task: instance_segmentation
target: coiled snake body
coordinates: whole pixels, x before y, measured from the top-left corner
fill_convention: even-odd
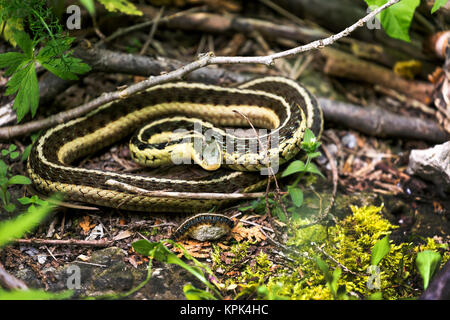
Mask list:
[[[86,115],[50,129],[40,136],[33,146],[27,165],[28,174],[38,190],[45,193],[61,192],[65,194],[65,199],[105,206],[140,211],[189,212],[201,212],[222,204],[225,200],[155,197],[130,191],[108,184],[108,180],[151,191],[160,190],[168,191],[214,193],[250,192],[262,186],[265,178],[257,171],[268,165],[262,152],[264,148],[272,156],[279,156],[279,165],[287,162],[299,152],[305,129],[310,128],[318,137],[321,133],[323,122],[321,110],[316,100],[305,88],[294,81],[279,77],[266,77],[253,80],[232,88],[194,83],[176,82],[156,86],[124,99],[103,105]],[[180,123],[192,134],[191,124],[200,123],[222,139],[216,146],[221,153],[223,165],[206,178],[194,180],[158,178],[141,175],[83,168],[74,166],[74,162],[128,136],[148,123],[153,136],[141,131],[131,141],[130,150],[133,157],[150,166],[165,165],[176,147],[190,145],[193,140],[180,141],[181,136],[167,139],[168,132]],[[229,127],[249,127],[249,123],[259,127],[272,129],[265,136],[267,143],[261,143],[262,138],[238,136],[223,129]],[[196,154],[191,152],[193,160],[207,169],[210,164],[195,160]],[[235,150],[229,150],[228,145],[239,145]],[[279,143],[274,147],[268,143],[275,140]],[[255,152],[253,146],[259,146]],[[151,148],[145,149],[144,144]]]

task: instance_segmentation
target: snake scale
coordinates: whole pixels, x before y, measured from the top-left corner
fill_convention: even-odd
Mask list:
[[[49,129],[40,136],[34,144],[27,165],[28,174],[37,189],[46,194],[57,192],[65,193],[65,199],[110,207],[139,211],[190,212],[204,212],[216,206],[226,204],[228,200],[166,197],[155,197],[130,191],[106,183],[111,179],[130,186],[151,191],[161,190],[177,192],[218,193],[250,192],[262,187],[266,178],[256,171],[267,165],[267,154],[279,156],[279,165],[289,161],[298,153],[306,128],[310,128],[317,137],[321,135],[323,123],[322,112],[315,98],[306,88],[294,81],[280,77],[262,77],[231,88],[197,83],[177,82],[158,85],[126,98],[103,105],[86,115]],[[178,178],[160,178],[138,174],[125,173],[77,167],[77,161],[122,140],[136,132],[141,139],[132,138],[130,148],[133,157],[153,167],[166,164],[175,147],[190,145],[194,138],[190,138],[181,143],[182,136],[167,139],[167,134],[180,123],[189,134],[196,123],[212,130],[214,135],[223,138],[222,142],[215,145],[222,157],[222,166],[214,166],[209,177],[189,180]],[[278,141],[276,147],[261,143],[261,137],[243,137],[230,132],[224,128],[249,127],[249,123],[259,128],[267,128],[266,141]],[[152,134],[138,130],[147,125]],[[240,146],[230,151],[228,142]],[[255,152],[251,146],[259,146]],[[151,149],[143,148],[146,143]],[[264,157],[263,150],[268,151]]]

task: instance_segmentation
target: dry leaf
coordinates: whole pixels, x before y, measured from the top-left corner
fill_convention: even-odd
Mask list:
[[[243,224],[239,223],[234,227],[232,231],[232,235],[235,240],[239,242],[243,240],[247,240],[253,242],[258,242],[262,241],[266,239],[265,235],[260,231],[259,227],[255,226],[253,226],[249,228],[244,227]]]
[[[90,217],[88,216],[84,216],[82,220],[79,224],[83,231],[83,234],[88,234],[90,230],[91,229],[96,226],[95,225],[93,222],[91,225]]]
[[[196,258],[207,258],[210,256],[211,248],[211,243],[206,241],[204,242],[195,241],[189,240],[186,240],[177,242],[178,243],[184,247],[187,252],[191,255]],[[177,255],[179,258],[183,256],[183,251],[175,247],[172,250],[179,253]]]
[[[132,234],[129,230],[126,230],[121,232],[112,239],[114,240],[121,240],[129,237],[133,235]]]

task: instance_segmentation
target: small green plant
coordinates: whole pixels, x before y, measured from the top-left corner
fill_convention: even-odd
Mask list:
[[[318,157],[322,154],[317,151],[322,142],[318,141],[314,134],[310,129],[306,129],[303,140],[301,145],[302,149],[306,154],[306,163],[301,160],[296,160],[289,164],[289,166],[282,172],[282,178],[293,174],[297,174],[296,178],[292,184],[288,185],[288,193],[293,203],[296,207],[300,207],[303,203],[303,191],[297,185],[306,173],[311,173],[319,176],[324,177],[315,164],[311,162],[314,158]]]
[[[15,204],[10,202],[10,194],[7,189],[12,185],[26,185],[31,184],[30,179],[22,175],[17,175],[11,176],[8,165],[2,160],[0,160],[0,198],[2,202],[2,205],[5,210],[9,212],[13,212],[16,208]]]
[[[385,31],[390,37],[402,40],[410,43],[409,30],[416,8],[420,5],[420,0],[401,0],[401,1],[381,12],[378,16]],[[379,7],[387,3],[389,0],[364,0],[370,8]],[[431,10],[432,14],[445,5],[449,0],[435,0],[434,4]]]
[[[150,242],[146,240],[139,240],[133,243],[133,248],[136,252],[149,257],[151,263],[153,259],[164,263],[175,264],[181,267],[193,275],[211,291],[211,292],[196,288],[190,284],[184,285],[184,292],[187,299],[199,300],[206,299],[210,300],[223,299],[223,298],[216,286],[208,280],[204,272],[204,271],[213,278],[213,272],[206,266],[193,257],[180,245],[171,240],[163,240],[159,242]],[[181,250],[186,258],[194,263],[194,266],[189,265],[182,260],[175,254],[168,249],[164,244],[169,244]]]
[[[37,62],[54,75],[67,80],[77,80],[77,75],[89,71],[90,67],[79,59],[72,56],[72,51],[69,50],[74,39],[69,37],[64,33],[61,25],[44,0],[0,0],[0,22],[5,38],[11,42],[14,46],[18,46],[23,52],[9,52],[0,54],[0,68],[7,68],[4,76],[11,76],[7,84],[5,95],[16,95],[12,109],[16,110],[18,123],[22,120],[24,116],[30,112],[34,117],[39,103],[39,89],[35,66]],[[24,25],[28,26],[28,32],[24,32]]]
[[[328,265],[328,264],[318,257],[316,256],[315,261],[317,265],[324,275],[328,287],[334,299],[339,300],[347,300],[348,298],[345,286],[338,286],[338,282],[341,276],[342,270],[338,266],[332,273]]]
[[[423,280],[423,287],[425,290],[428,286],[430,280],[435,273],[439,267],[441,260],[441,255],[437,252],[429,250],[425,250],[417,254],[416,261],[416,265]]]
[[[19,238],[36,227],[51,211],[54,207],[49,202],[45,202],[38,206],[30,206],[25,213],[21,214],[14,219],[0,222],[0,249],[15,239]],[[37,300],[60,299],[65,299],[69,298],[73,295],[73,291],[65,291],[58,293],[52,293],[41,290],[32,289],[26,290],[4,290],[0,288],[0,300]],[[54,196],[53,199],[58,200],[60,196]]]
[[[5,157],[9,155],[10,159],[13,160],[17,158],[20,154],[17,150],[17,146],[13,144],[9,144],[11,145],[7,148],[9,149],[3,149],[1,152],[2,156]]]

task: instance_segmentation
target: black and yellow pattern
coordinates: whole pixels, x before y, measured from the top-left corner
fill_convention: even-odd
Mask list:
[[[159,85],[125,99],[103,105],[91,113],[48,130],[34,144],[28,162],[28,173],[35,186],[45,193],[64,192],[66,199],[137,211],[202,212],[225,202],[221,200],[154,197],[131,193],[105,183],[110,179],[150,191],[155,190],[186,192],[209,192],[213,193],[250,192],[264,185],[264,176],[254,172],[267,165],[265,156],[260,150],[255,153],[251,147],[259,143],[255,137],[239,137],[224,131],[224,127],[249,126],[249,120],[254,126],[271,129],[267,141],[278,138],[278,146],[269,148],[269,153],[278,155],[281,163],[287,162],[299,152],[305,129],[309,128],[319,137],[321,133],[323,122],[322,113],[315,98],[302,86],[294,81],[279,77],[266,77],[247,82],[234,89],[202,84],[179,82]],[[237,150],[227,150],[224,144],[219,146],[225,167],[215,171],[208,179],[190,180],[160,178],[75,167],[71,164],[77,160],[125,138],[145,125],[153,126],[153,134],[146,137],[152,147],[149,151],[140,145],[147,139],[132,139],[130,149],[134,158],[141,158],[152,166],[164,165],[171,155],[171,148],[177,146],[176,139],[164,137],[170,130],[160,128],[168,128],[181,121],[188,122],[204,121],[204,125],[221,135],[224,140],[242,146]],[[145,129],[136,135],[145,135]]]

